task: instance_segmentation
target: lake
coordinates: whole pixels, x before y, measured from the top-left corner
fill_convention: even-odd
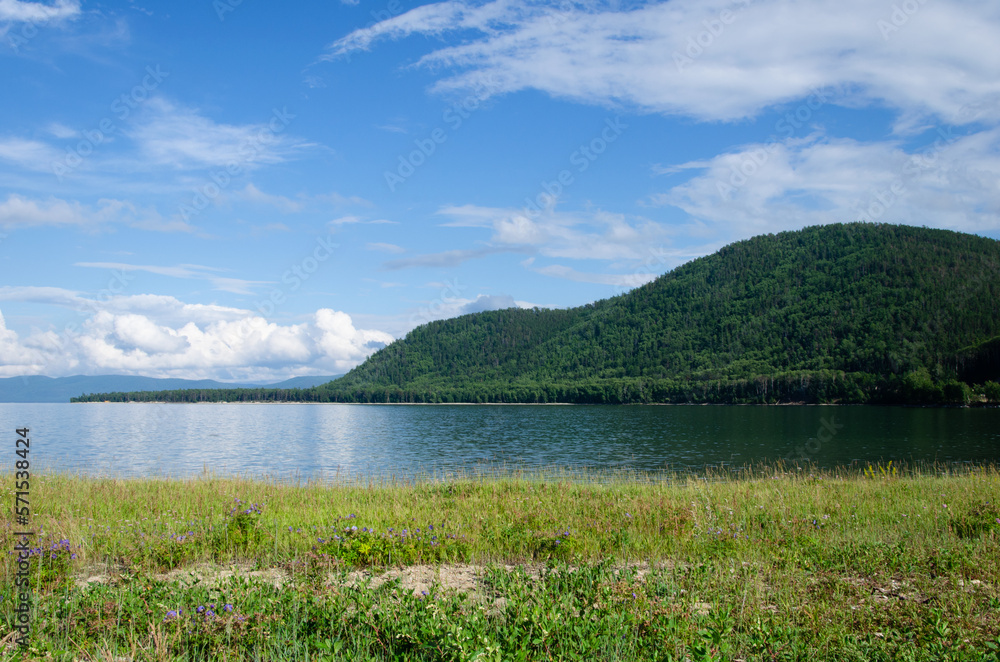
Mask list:
[[[404,478],[513,469],[677,471],[723,465],[740,466],[791,457],[829,467],[867,461],[990,462],[1000,460],[1000,409],[938,409],[850,406],[587,406],[453,405],[177,404],[0,404],[0,416],[9,438],[8,470],[13,467],[14,428],[30,427],[32,470],[65,471],[87,475],[184,477],[207,470],[223,475],[318,478],[356,476]]]

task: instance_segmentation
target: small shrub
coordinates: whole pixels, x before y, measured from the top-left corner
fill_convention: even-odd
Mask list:
[[[398,530],[390,528],[380,532],[372,528],[353,525],[333,530],[331,539],[318,539],[312,551],[316,558],[313,563],[331,563],[339,561],[351,566],[361,567],[445,562],[463,560],[468,556],[468,546],[464,538],[444,531],[431,525],[419,528]]]
[[[246,553],[252,552],[263,547],[268,535],[260,526],[260,521],[263,511],[263,504],[246,503],[236,498],[232,507],[226,515],[224,524],[214,532],[213,543],[217,556],[235,552]]]
[[[77,554],[73,551],[69,540],[62,539],[47,546],[41,545],[27,550],[27,559],[29,563],[29,575],[32,586],[39,585],[45,590],[57,590],[69,584],[72,567],[72,561],[77,558]],[[16,565],[18,558],[18,552],[11,552]]]

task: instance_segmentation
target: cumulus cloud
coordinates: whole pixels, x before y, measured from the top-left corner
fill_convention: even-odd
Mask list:
[[[434,36],[461,31],[467,38],[424,55],[417,64],[445,75],[434,85],[436,90],[499,94],[532,88],[585,103],[629,105],[641,111],[689,116],[705,120],[734,120],[756,115],[765,108],[804,97],[817,87],[840,90],[838,102],[846,105],[875,104],[892,107],[908,118],[929,114],[953,123],[970,121],[965,109],[978,106],[985,118],[1000,119],[1000,83],[995,75],[1000,63],[1000,4],[986,0],[957,3],[915,3],[916,11],[894,15],[895,5],[852,0],[835,3],[817,0],[790,3],[779,0],[687,0],[631,5],[614,2],[568,3],[557,8],[547,4],[499,0],[483,3],[450,0],[422,6],[338,39],[327,49],[330,58],[370,48],[379,40],[403,38],[415,34]]]
[[[393,341],[393,336],[378,330],[356,328],[348,314],[323,308],[300,324],[278,324],[246,311],[207,307],[190,307],[164,296],[145,301],[140,297],[122,297],[117,301],[102,302],[79,324],[58,332],[51,330],[35,330],[23,338],[7,327],[0,312],[0,377],[30,374],[64,375],[73,373],[96,374],[132,374],[161,377],[216,378],[223,376],[245,379],[282,378],[294,375],[346,372],[378,349]],[[185,322],[167,308],[186,308],[191,318]],[[147,313],[121,312],[130,305],[137,309],[145,307]],[[72,300],[76,294],[63,292],[65,300]],[[8,289],[6,298],[16,298]]]
[[[45,368],[46,358],[44,353],[29,343],[21,342],[14,331],[7,329],[3,314],[0,310],[0,377],[16,376],[24,374],[37,374]]]

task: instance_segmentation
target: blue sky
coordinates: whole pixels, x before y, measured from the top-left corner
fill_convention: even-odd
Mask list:
[[[693,258],[749,236],[831,222],[871,220],[946,228],[1000,238],[1000,3],[985,1],[672,0],[668,2],[382,1],[275,3],[210,0],[187,3],[0,0],[0,375],[122,374],[239,380],[344,372],[420,323],[469,312],[512,306],[575,306],[621,293]]]

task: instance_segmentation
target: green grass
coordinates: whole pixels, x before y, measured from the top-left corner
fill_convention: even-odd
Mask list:
[[[50,474],[32,478],[33,526],[41,552],[31,556],[31,579],[35,600],[30,652],[0,646],[0,659],[103,660],[397,660],[532,660],[555,659],[684,660],[1000,660],[1000,471],[994,468],[875,467],[855,472],[765,468],[724,476],[515,474],[413,481],[352,481],[296,484],[206,476],[187,480],[99,479]],[[6,553],[0,579],[0,640],[12,641],[14,557]],[[13,475],[0,476],[5,501],[0,548],[13,551]],[[415,592],[398,568],[430,564],[443,579]],[[445,576],[460,564],[474,564],[478,579],[456,587]]]

